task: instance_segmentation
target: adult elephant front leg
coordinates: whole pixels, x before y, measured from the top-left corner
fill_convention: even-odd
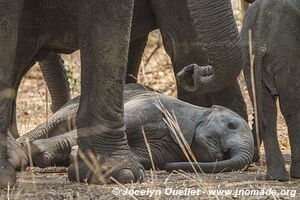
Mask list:
[[[80,27],[80,45],[82,66],[81,79],[82,90],[78,114],[77,115],[77,122],[80,152],[78,156],[78,171],[75,164],[71,165],[68,172],[69,179],[73,181],[77,180],[82,182],[87,180],[90,183],[110,183],[112,177],[118,181],[124,183],[143,179],[144,175],[144,169],[131,153],[128,144],[125,132],[124,119],[123,90],[129,45],[131,24],[133,9],[133,0],[104,0],[100,1],[94,0],[81,0]],[[92,166],[85,163],[91,163],[93,167]]]
[[[0,0],[0,186],[5,187],[9,184],[14,184],[16,180],[16,173],[7,160],[7,133],[10,120],[11,110],[11,106],[14,96],[13,94],[14,92],[11,80],[12,79],[13,67],[15,60],[18,32],[18,28],[21,14],[23,6],[23,0],[18,0],[14,1],[8,0]]]

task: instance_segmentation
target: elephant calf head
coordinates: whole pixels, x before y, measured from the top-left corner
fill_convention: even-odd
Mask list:
[[[202,117],[197,124],[193,133],[185,133],[186,141],[191,141],[190,144],[192,150],[198,162],[199,163],[192,163],[197,170],[209,173],[229,171],[241,169],[250,164],[253,156],[254,145],[254,141],[251,130],[247,122],[237,114],[230,110],[220,106],[214,106],[203,113]],[[187,171],[195,171],[190,163],[168,163],[164,168],[168,171],[181,169]]]
[[[246,160],[251,160],[253,151],[253,139],[251,131],[246,121],[239,116],[235,113],[227,109],[220,106],[214,106],[208,110],[196,128],[195,133],[194,139],[192,145],[192,149],[195,154],[198,161],[207,162],[217,161],[231,159],[238,154],[242,158]]]

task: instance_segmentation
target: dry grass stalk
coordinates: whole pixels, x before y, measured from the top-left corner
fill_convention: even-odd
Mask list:
[[[95,166],[93,165],[98,165],[97,161],[96,163],[94,163],[89,161],[89,160],[83,152],[79,149],[78,150],[78,154],[80,158],[86,165],[93,174],[97,177],[98,181],[104,183],[105,181],[104,175],[100,174],[99,166]],[[88,153],[89,157],[91,157],[92,153]]]
[[[176,117],[174,112],[172,110],[172,114],[166,109],[156,93],[156,98],[155,96],[156,104],[156,105],[160,111],[164,114],[165,118],[163,119],[166,124],[174,135],[180,147],[186,158],[191,165],[195,173],[198,180],[199,187],[202,188],[206,186],[204,184],[210,182],[207,180],[204,181],[202,177],[201,178],[197,170],[198,168],[201,173],[204,173],[199,165],[197,165],[197,168],[192,164],[193,162],[198,163],[198,162],[190,147],[182,133],[180,128]],[[179,174],[185,173],[186,172],[175,172]]]
[[[197,161],[190,148],[181,131],[179,126],[175,115],[173,111],[172,114],[172,116],[169,112],[163,105],[159,98],[156,102],[156,105],[160,111],[164,114],[165,118],[163,118],[164,121],[167,125],[174,135],[179,145],[187,159],[190,163],[194,162],[198,162]],[[192,165],[193,170],[196,172],[197,172],[196,168]],[[201,171],[200,165],[199,168]],[[193,158],[193,162],[192,160]]]
[[[110,177],[108,176],[116,169],[123,165],[124,163],[121,162],[113,167],[109,166],[105,168],[101,167],[101,163],[99,163],[100,159],[100,158],[95,155],[92,151],[88,151],[87,153],[88,159],[86,156],[79,148],[78,150],[78,154],[81,160],[85,163],[89,170],[93,173],[100,183],[106,183],[106,177]],[[78,174],[75,175],[77,176],[76,178],[78,182],[79,178],[79,168],[77,167],[78,169]],[[105,163],[103,163],[103,166],[105,166]],[[77,162],[77,166],[78,166],[78,160]],[[76,160],[75,158],[74,161]],[[74,164],[76,164],[75,162]]]
[[[111,177],[111,180],[115,183],[121,188],[124,190],[128,189],[122,184],[115,179],[116,178]],[[131,195],[130,196],[131,198],[135,200],[138,200],[135,196]]]
[[[28,138],[25,139],[28,155],[28,156],[30,167],[33,167],[33,164],[32,156],[31,152],[32,154],[31,146],[30,142]]]
[[[49,97],[47,84],[48,83],[44,82],[45,90],[45,111],[46,123],[48,123],[49,115]]]
[[[149,154],[150,162],[151,160],[151,165],[152,169],[150,169],[152,184],[153,185],[154,185],[156,178],[155,169],[156,169],[153,158],[151,148],[146,136],[144,129],[144,127],[142,127],[142,132],[144,139],[147,150]]]
[[[28,138],[25,139],[27,140],[25,140],[28,153],[28,157],[31,170],[34,166],[33,163],[33,161],[31,154],[32,154],[31,144]],[[36,184],[37,182],[35,178],[35,177],[34,173],[30,174],[33,176],[31,177],[33,182],[35,182],[35,184],[33,184],[34,191],[35,191],[39,190],[36,188],[38,188]]]
[[[253,139],[256,139],[258,146],[260,145],[260,141],[259,124],[259,120],[257,102],[257,98],[255,78],[255,72],[254,65],[255,55],[253,54],[252,39],[252,32],[253,31],[249,30],[249,46],[250,64],[250,72],[252,89],[253,99],[254,116],[255,124],[256,138]],[[262,165],[262,162],[260,158],[260,165]],[[260,150],[258,153],[260,154]],[[261,157],[261,155],[258,156]]]

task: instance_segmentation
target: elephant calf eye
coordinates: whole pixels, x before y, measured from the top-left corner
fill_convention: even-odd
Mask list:
[[[235,124],[231,122],[230,122],[227,124],[227,128],[232,130],[236,130],[236,128],[237,128]]]

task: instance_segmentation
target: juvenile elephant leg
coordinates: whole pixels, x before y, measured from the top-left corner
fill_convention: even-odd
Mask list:
[[[74,163],[69,167],[68,174],[70,180],[74,181],[78,179],[83,182],[86,181],[90,183],[108,183],[112,181],[111,177],[122,183],[126,182],[137,181],[144,178],[144,170],[142,166],[132,154],[129,148],[125,132],[124,117],[123,88],[125,80],[130,34],[131,23],[133,11],[133,0],[90,0],[88,1],[82,0],[80,4],[81,9],[80,18],[80,34],[79,32],[82,67],[81,78],[81,97],[77,119],[79,151],[84,153],[78,155],[78,161],[79,177],[76,176],[77,168]],[[92,169],[85,165],[86,161],[94,164]]]
[[[0,187],[7,187],[8,184],[14,184],[16,180],[16,173],[7,160],[7,131],[8,131],[11,113],[11,109],[12,101],[14,97],[14,90],[11,82],[13,66],[15,62],[16,48],[17,46],[18,28],[22,10],[23,8],[23,0],[18,0],[14,1],[8,0],[0,0],[0,178]]]
[[[286,120],[288,128],[288,132],[291,149],[291,161],[290,174],[292,178],[300,178],[300,133],[299,135],[300,127],[300,111],[299,109],[297,110],[291,112],[293,113],[289,113],[284,110],[283,113],[284,116]]]
[[[298,104],[296,103],[300,101],[300,95],[296,87],[298,86],[297,80],[298,76],[290,75],[288,70],[283,70],[285,71],[281,73],[281,77],[277,81],[277,85],[279,85],[280,105],[282,112],[287,124],[288,129],[288,133],[291,149],[291,162],[290,173],[291,177],[296,178],[300,178],[300,132],[299,134],[300,128],[300,109]],[[292,69],[289,66],[288,69]],[[285,78],[290,77],[292,78]]]
[[[41,139],[35,140],[30,143],[31,149],[31,155],[33,162],[34,166],[40,167],[59,166],[66,166],[70,164],[70,155],[72,148],[72,147],[77,145],[77,131],[75,130],[62,135],[57,136],[45,139]]]
[[[138,39],[130,42],[129,52],[128,55],[128,60],[126,76],[126,83],[136,83],[140,65],[143,54],[147,41],[148,35],[145,35],[145,36]]]
[[[262,110],[258,110],[259,116],[260,135],[264,144],[265,149],[265,153],[267,165],[267,169],[266,180],[276,180],[285,181],[289,179],[289,176],[286,170],[285,166],[285,162],[279,146],[277,135],[277,115],[276,98],[269,93],[269,91],[263,83],[262,88],[261,95],[262,106]]]
[[[254,140],[254,153],[253,160],[251,161],[256,162],[258,162],[260,159],[260,149],[262,142],[261,136],[259,136],[261,135],[257,136],[256,129],[256,124],[257,123],[253,122],[252,127],[252,132]],[[260,138],[257,138],[258,137]]]
[[[230,109],[237,113],[247,121],[248,121],[248,117],[246,104],[239,85],[238,80],[236,80],[233,85],[230,86],[218,92],[212,93],[210,93],[212,101],[213,104],[220,105],[222,106]]]
[[[38,61],[39,65],[42,72],[51,96],[52,102],[51,111],[55,112],[70,100],[70,89],[65,67],[64,62],[61,57],[57,54],[53,52],[42,52],[44,53],[39,56]]]
[[[7,140],[7,151],[9,164],[16,170],[21,171],[19,170],[24,170],[28,165],[29,164],[28,160],[28,156],[26,154],[24,150],[25,150],[23,146],[15,140],[15,139],[8,131]]]

